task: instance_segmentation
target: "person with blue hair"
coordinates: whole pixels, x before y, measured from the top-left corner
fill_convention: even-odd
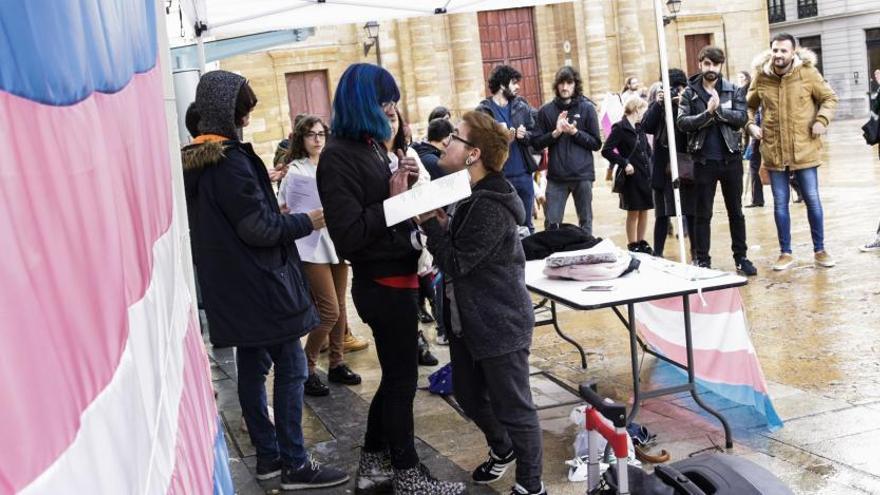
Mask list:
[[[392,74],[372,64],[355,64],[348,67],[338,83],[333,103],[332,134],[323,152],[317,174],[318,187],[327,227],[339,255],[351,263],[353,275],[351,292],[358,314],[372,330],[382,375],[368,413],[366,433],[358,468],[356,494],[393,493],[400,495],[430,494],[457,495],[466,492],[464,483],[437,481],[420,462],[414,443],[413,403],[418,379],[418,321],[417,300],[418,288],[417,265],[423,245],[418,226],[410,219],[389,227],[385,223],[383,201],[408,190],[418,179],[419,170],[415,160],[398,151],[398,166],[393,173],[384,143],[393,135],[388,115],[397,104],[400,94]]]

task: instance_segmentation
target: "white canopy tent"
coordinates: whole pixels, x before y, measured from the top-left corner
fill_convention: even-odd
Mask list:
[[[483,11],[559,3],[561,0],[407,0],[403,1],[385,0],[249,0],[246,4],[238,0],[178,0],[184,26],[184,35],[194,35],[199,48],[200,66],[204,71],[204,55],[203,42],[205,37],[223,38],[276,30],[292,29],[413,17]],[[664,28],[665,12],[663,0],[654,0],[663,88],[665,94],[670,95],[668,72],[669,67]],[[684,232],[678,185],[679,179],[674,132],[667,132],[674,192],[678,232]],[[674,128],[671,98],[664,98],[667,130]],[[679,251],[681,263],[686,263],[684,235],[679,235]],[[670,0],[666,2],[675,15],[682,0]],[[178,18],[179,12],[169,9],[169,24]]]

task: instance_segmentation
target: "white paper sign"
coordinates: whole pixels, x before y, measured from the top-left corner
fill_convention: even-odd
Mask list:
[[[289,182],[286,187],[285,196],[285,200],[291,212],[303,213],[322,208],[315,178],[296,174],[292,174],[289,178]]]
[[[385,200],[383,206],[387,226],[392,226],[426,212],[443,207],[465,198],[471,196],[470,175],[466,169],[425,184]]]
[[[322,208],[315,178],[296,174],[289,176],[285,192],[285,200],[291,212],[303,213]],[[310,258],[317,247],[320,240],[321,230],[316,230],[307,236],[296,240],[297,249],[301,257]]]

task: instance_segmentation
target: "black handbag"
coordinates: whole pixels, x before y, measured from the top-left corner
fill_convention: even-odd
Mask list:
[[[868,145],[872,145],[880,143],[880,121],[876,118],[872,117],[867,123],[862,126],[863,137]]]
[[[684,183],[691,183],[695,181],[694,161],[689,153],[681,152],[677,152],[678,170],[678,176],[680,181]]]

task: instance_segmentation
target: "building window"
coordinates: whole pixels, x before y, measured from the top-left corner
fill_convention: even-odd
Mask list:
[[[769,23],[776,23],[785,21],[785,15],[784,0],[767,0],[769,19]]]
[[[812,17],[816,17],[818,15],[817,0],[797,0],[798,17],[799,19]]]
[[[815,53],[817,60],[816,68],[824,76],[822,56],[822,51],[821,36],[816,34],[816,36],[802,37],[798,39],[800,46],[808,49]]]

